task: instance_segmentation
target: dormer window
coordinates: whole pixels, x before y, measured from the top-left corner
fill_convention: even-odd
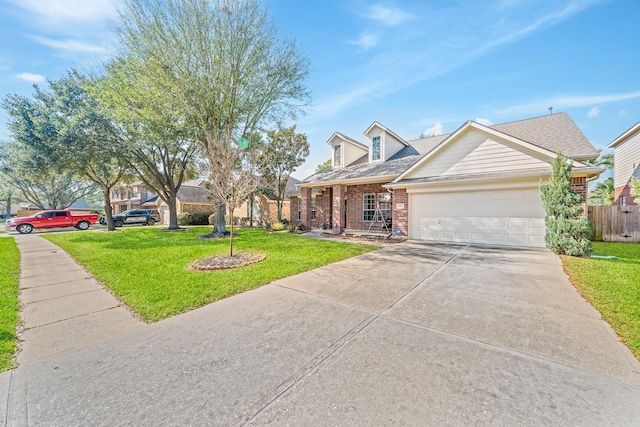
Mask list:
[[[334,162],[333,162],[335,167],[340,167],[342,162],[342,144],[338,144],[334,146]]]
[[[380,136],[376,136],[372,138],[372,149],[371,160],[374,161],[380,160],[381,156],[381,140]]]

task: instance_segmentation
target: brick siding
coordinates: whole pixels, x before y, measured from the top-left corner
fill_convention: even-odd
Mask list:
[[[615,198],[614,205],[620,205],[620,197],[625,195],[625,205],[638,205],[634,199],[634,198],[630,193],[630,188],[629,185],[621,186],[615,189]],[[637,198],[637,202],[640,202],[640,198]]]
[[[393,193],[392,202],[392,222],[393,232],[396,233],[396,230],[400,230],[402,236],[408,236],[408,194],[405,189],[395,189]],[[402,209],[399,205],[404,206]]]
[[[333,186],[332,193],[333,193],[332,210],[332,228],[334,233],[341,233],[345,228],[344,220],[345,198],[345,186],[337,184]],[[349,216],[347,213],[347,222]]]

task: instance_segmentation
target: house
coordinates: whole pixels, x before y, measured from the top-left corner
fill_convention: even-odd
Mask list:
[[[260,225],[272,224],[278,221],[277,216],[277,202],[275,192],[263,191],[262,193],[256,196],[253,205],[253,219]],[[289,194],[295,191],[295,189],[300,180],[290,176],[285,186],[285,196],[282,202],[282,207],[281,218],[286,219],[290,219],[290,203]],[[249,205],[244,211],[241,206],[240,212],[246,212],[248,217],[250,217]]]
[[[178,214],[185,212],[196,213],[205,213],[210,214],[214,213],[215,207],[214,201],[211,197],[211,191],[206,188],[206,180],[202,179],[197,179],[183,182],[178,190],[176,207]],[[167,204],[156,196],[151,199],[144,202],[141,208],[153,209],[157,209],[160,215],[162,224],[169,224],[169,208]]]
[[[364,232],[392,233],[413,239],[438,241],[543,247],[545,234],[544,211],[539,189],[540,183],[548,180],[557,151],[573,161],[573,189],[586,199],[587,180],[598,176],[602,170],[581,162],[596,158],[598,153],[580,130],[565,112],[530,119],[489,126],[470,121],[466,122],[453,133],[408,141],[376,121],[363,133],[367,139],[366,145],[336,131],[327,142],[332,151],[332,166],[309,176],[298,184],[299,192],[290,194],[292,206],[291,220],[315,228],[325,225],[335,233]]]
[[[114,215],[118,214],[127,210],[141,208],[141,203],[154,197],[155,195],[147,190],[143,182],[141,181],[137,181],[130,184],[123,184],[111,191],[111,203]]]
[[[632,177],[640,178],[640,122],[638,122],[608,145],[608,148],[614,148],[614,176],[615,198],[614,204],[623,205],[629,205],[640,204],[640,198],[637,204],[631,195],[629,186]]]

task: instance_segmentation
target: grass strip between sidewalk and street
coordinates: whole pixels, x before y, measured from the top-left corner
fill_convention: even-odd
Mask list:
[[[632,349],[636,356],[640,359],[640,244],[611,242],[593,242],[594,254],[614,256],[619,259],[577,258],[566,256],[561,257],[567,273],[571,280],[581,293],[602,315],[626,344]]]
[[[9,237],[2,237],[0,240],[0,256],[2,260],[0,263],[0,372],[4,371],[12,367],[17,344],[16,330],[19,319],[18,312],[18,299],[20,267],[20,253],[14,239]]]
[[[212,271],[193,271],[188,269],[189,263],[198,259],[229,253],[229,238],[197,240],[197,236],[210,232],[212,227],[193,227],[186,231],[176,232],[162,232],[156,227],[121,228],[114,232],[78,232],[42,235],[47,239],[63,248],[127,305],[147,322],[152,322],[199,307],[228,296],[264,285],[275,280],[368,252],[378,248],[372,245],[312,239],[297,235],[277,233],[269,234],[263,230],[251,229],[240,229],[234,240],[234,253],[259,252],[266,254],[266,261],[235,269]]]

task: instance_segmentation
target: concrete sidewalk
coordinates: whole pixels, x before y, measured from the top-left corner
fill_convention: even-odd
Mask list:
[[[15,371],[8,417],[11,426],[226,425],[636,425],[640,416],[640,365],[591,306],[584,301],[567,280],[557,256],[548,251],[456,245],[407,243],[396,245],[293,276],[150,325],[112,332],[112,337],[26,362]],[[0,376],[0,387],[9,387],[6,377]]]
[[[21,347],[17,360],[19,365],[25,365],[51,356],[58,353],[84,347],[144,325],[117,299],[66,253],[56,245],[36,235],[16,235],[15,239],[21,253],[20,302],[22,309],[22,331],[20,335]]]

